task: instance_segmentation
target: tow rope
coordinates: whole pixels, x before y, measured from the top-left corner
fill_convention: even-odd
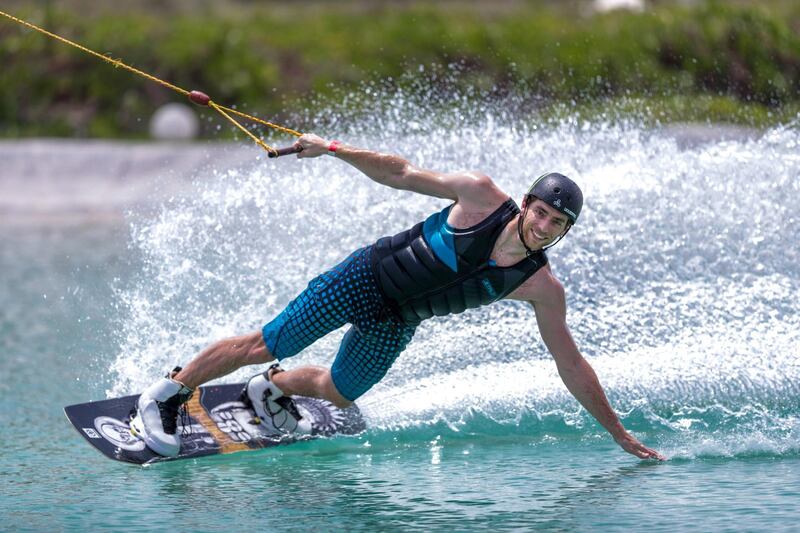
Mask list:
[[[302,135],[302,133],[219,104],[213,101],[206,93],[196,90],[189,91],[131,66],[118,59],[101,54],[75,42],[53,33],[31,23],[0,11],[0,15],[22,25],[98,58],[111,64],[118,68],[122,68],[181,94],[185,96],[196,105],[210,107],[216,111],[249,137],[258,145],[268,152],[269,157],[276,157],[300,151],[299,147],[292,146],[287,148],[277,149],[270,146],[246,128],[231,115],[235,115],[242,118],[247,119],[273,129],[298,137]]]

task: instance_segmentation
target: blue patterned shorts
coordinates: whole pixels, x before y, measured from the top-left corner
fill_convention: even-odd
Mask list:
[[[348,258],[330,270],[314,278],[302,292],[274,319],[263,327],[263,338],[271,354],[279,361],[295,355],[318,339],[348,323],[352,326],[346,333],[331,369],[333,382],[341,395],[352,401],[361,396],[383,377],[413,336],[416,327],[405,324],[386,311],[386,307],[370,266],[371,246],[354,251]]]

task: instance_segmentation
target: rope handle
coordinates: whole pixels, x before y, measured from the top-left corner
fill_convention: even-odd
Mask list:
[[[273,149],[273,151],[270,151],[268,155],[269,158],[273,158],[303,152],[303,148],[300,144],[296,144],[291,146],[277,149]]]

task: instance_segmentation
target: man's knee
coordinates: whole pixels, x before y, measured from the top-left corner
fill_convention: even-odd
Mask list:
[[[351,406],[354,402],[345,398],[339,394],[335,397],[332,403],[339,409],[344,409]]]
[[[249,355],[251,359],[255,361],[257,364],[261,364],[269,362],[275,359],[266,346],[262,337],[259,336],[258,340],[256,342],[252,347]]]
[[[328,371],[324,378],[324,386],[326,390],[328,399],[338,408],[343,409],[352,405],[353,401],[346,398],[340,393],[333,380],[330,372]]]

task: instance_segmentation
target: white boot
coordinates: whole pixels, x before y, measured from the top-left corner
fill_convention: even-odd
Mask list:
[[[146,389],[139,398],[136,405],[136,412],[130,421],[131,433],[142,439],[151,450],[163,456],[172,457],[178,455],[180,450],[180,436],[176,434],[178,413],[181,406],[191,397],[193,390],[174,380],[169,377],[164,377]],[[173,371],[172,375],[178,372]]]
[[[254,410],[264,426],[277,433],[311,434],[311,424],[308,418],[302,416],[293,400],[282,392],[269,378],[270,372],[282,372],[277,363],[273,365],[265,372],[255,376],[248,381],[244,391],[243,398]]]

